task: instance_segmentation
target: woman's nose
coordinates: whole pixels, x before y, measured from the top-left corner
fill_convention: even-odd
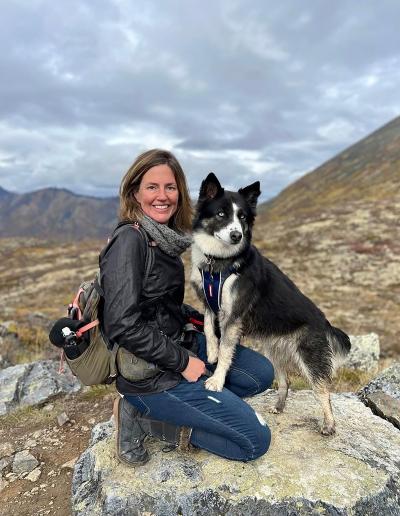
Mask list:
[[[158,192],[157,198],[162,199],[166,199],[167,197],[167,190],[162,188],[160,188]]]

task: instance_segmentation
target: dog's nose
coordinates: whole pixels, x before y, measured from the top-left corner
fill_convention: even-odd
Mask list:
[[[235,230],[230,232],[230,238],[232,243],[235,244],[239,243],[242,238],[242,234],[238,231]]]

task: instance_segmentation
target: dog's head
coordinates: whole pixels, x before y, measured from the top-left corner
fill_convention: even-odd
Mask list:
[[[195,242],[205,254],[221,258],[234,256],[240,253],[250,242],[252,228],[256,213],[257,200],[261,192],[259,181],[238,190],[238,192],[225,191],[214,174],[210,173],[201,185],[193,228],[193,236]]]

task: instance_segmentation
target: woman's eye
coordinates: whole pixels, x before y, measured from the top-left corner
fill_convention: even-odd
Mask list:
[[[225,215],[226,214],[222,211],[220,211],[216,214],[220,217],[224,217]]]
[[[169,186],[168,189],[172,191],[174,191],[178,188],[175,186]]]

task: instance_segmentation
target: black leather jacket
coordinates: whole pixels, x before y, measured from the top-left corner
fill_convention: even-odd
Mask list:
[[[185,322],[182,306],[184,294],[184,270],[181,258],[169,256],[158,247],[148,248],[144,237],[141,232],[130,225],[125,225],[112,238],[99,257],[101,287],[105,293],[101,315],[102,327],[110,343],[116,342],[147,362],[151,362],[163,370],[154,377],[131,383],[121,376],[117,377],[117,390],[123,394],[142,394],[159,392],[174,386],[182,379],[180,372],[186,368],[189,358],[188,351],[179,344]],[[146,253],[154,252],[153,265],[146,281],[144,282]]]

